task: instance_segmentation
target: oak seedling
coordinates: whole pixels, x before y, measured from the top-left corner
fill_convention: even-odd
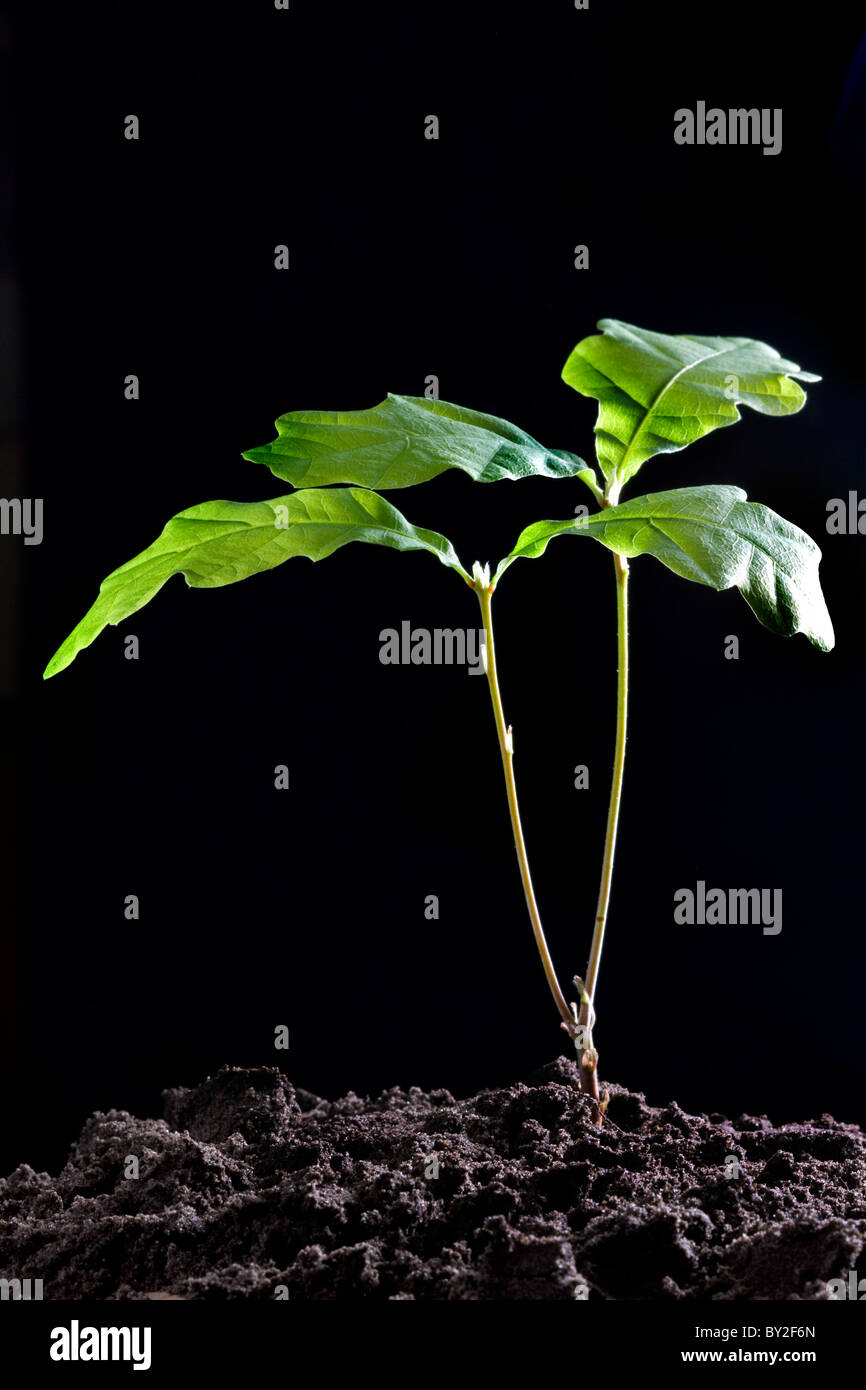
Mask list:
[[[61,672],[109,624],[119,624],[148,602],[172,575],[182,573],[190,587],[205,588],[231,584],[301,555],[318,561],[358,540],[403,551],[426,551],[473,589],[479,602],[486,643],[485,663],[522,885],[537,948],[563,1026],[577,1049],[581,1087],[596,1102],[599,1121],[603,1113],[594,1036],[597,983],[608,914],[624,771],[628,705],[628,594],[632,560],[651,554],[675,574],[718,590],[736,587],[764,627],[786,636],[800,631],[821,651],[833,648],[833,629],[819,583],[820,550],[806,533],[730,484],[684,487],[621,500],[623,490],[654,455],[681,450],[716,429],[737,422],[742,404],[769,417],[799,412],[807,398],[800,383],[820,380],[757,339],[657,334],[608,318],[570,353],[561,376],[575,391],[598,401],[593,465],[567,450],[548,449],[508,421],[442,401],[391,394],[373,409],[345,412],[294,411],[277,420],[277,439],[243,455],[266,466],[293,491],[260,503],[212,501],[188,508],[172,518],[154,543],[104,579],[95,603],[48,663],[45,678]],[[536,559],[556,536],[590,537],[613,553],[618,631],[617,719],[613,771],[596,912],[585,977],[574,976],[579,1001],[569,1006],[552,963],[533,888],[517,797],[513,733],[505,718],[498,677],[491,602],[503,577],[517,559]],[[592,513],[530,524],[494,571],[477,562],[467,571],[446,536],[411,524],[380,492],[419,485],[454,467],[481,484],[537,476],[581,481],[598,505]]]

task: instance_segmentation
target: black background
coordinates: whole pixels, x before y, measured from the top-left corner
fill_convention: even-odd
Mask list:
[[[651,460],[633,491],[704,482],[736,482],[817,537],[838,646],[831,655],[762,630],[735,590],[718,596],[644,559],[633,566],[632,724],[611,924],[597,1000],[602,1075],[690,1109],[863,1120],[862,537],[826,535],[826,501],[862,485],[863,143],[839,104],[862,33],[855,16],[821,6],[781,21],[777,5],[705,8],[667,4],[356,5],[293,0],[287,13],[264,1],[237,6],[31,7],[11,28],[17,182],[14,244],[21,297],[21,495],[45,497],[45,543],[19,549],[17,683],[3,703],[7,883],[3,1161],[54,1167],[93,1108],[159,1113],[161,1088],[198,1081],[224,1063],[280,1065],[298,1084],[327,1095],[414,1084],[468,1091],[517,1079],[567,1046],[544,983],[522,902],[485,682],[456,669],[380,665],[382,627],[477,625],[472,594],[431,558],[351,545],[316,567],[300,560],[240,586],[198,592],[177,581],[48,684],[40,672],[111,570],[146,546],[172,513],[203,499],[276,497],[285,487],[239,452],[272,439],[275,415],[302,407],[358,409],[438,375],[442,398],[510,418],[547,444],[591,456],[595,407],[559,380],[567,352],[606,315],[665,331],[755,335],[822,376],[802,414],[781,422],[752,415],[687,450]],[[614,726],[615,622],[611,561],[602,549],[560,543],[540,563],[515,566],[496,595],[497,637],[527,838],[543,916],[562,980],[585,967],[595,901]],[[446,532],[466,565],[504,555],[524,525],[589,500],[579,484],[538,480],[481,487],[458,473],[388,496],[413,522]],[[672,893],[701,877],[710,885],[782,887],[784,929],[675,927]],[[696,104],[784,108],[783,149],[676,147],[672,113]],[[273,790],[275,764],[290,765],[291,791]],[[141,401],[123,400],[128,372],[141,376]],[[290,1053],[274,1052],[273,1028],[289,1025]],[[275,244],[290,245],[291,270],[273,269]],[[126,114],[140,116],[141,141],[122,138]],[[139,635],[141,660],[123,660],[125,634]],[[128,893],[141,896],[141,921],[123,920]],[[589,764],[590,791],[573,789],[575,764]],[[589,245],[590,270],[573,269],[576,244]],[[740,661],[722,657],[729,633],[740,636]],[[424,897],[436,893],[441,919],[425,921]],[[429,113],[440,116],[440,140],[423,138]]]

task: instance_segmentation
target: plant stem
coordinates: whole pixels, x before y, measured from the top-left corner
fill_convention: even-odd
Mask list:
[[[575,1021],[562,993],[550,955],[534,893],[520,818],[513,762],[513,738],[510,726],[506,726],[498,680],[495,647],[491,612],[492,586],[478,581],[474,587],[478,595],[483,619],[486,643],[486,669],[504,772],[508,804],[521,878],[532,928],[546,978],[555,1002],[570,1035],[574,1035]]]
[[[579,1021],[585,1028],[586,1047],[580,1060],[581,1087],[598,1101],[597,1054],[592,1042],[592,1028],[595,1018],[594,1001],[608,912],[623,781],[626,741],[628,702],[628,586],[629,568],[626,558],[614,554],[617,589],[618,666],[616,743],[601,875],[594,929],[585,981],[585,997],[580,1004]]]

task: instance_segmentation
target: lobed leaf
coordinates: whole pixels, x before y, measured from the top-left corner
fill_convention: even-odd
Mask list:
[[[80,651],[92,643],[106,625],[120,623],[151,600],[171,576],[182,572],[189,586],[200,588],[221,587],[273,568],[296,555],[319,561],[350,542],[361,541],[403,550],[426,550],[471,583],[449,541],[439,533],[414,527],[384,499],[365,489],[330,489],[325,491],[305,490],[259,503],[212,501],[193,506],[172,518],[152,545],[104,579],[95,603],[50,660],[43,675],[46,679],[67,667]]]
[[[613,551],[628,558],[650,553],[678,575],[719,590],[736,586],[763,625],[786,636],[801,631],[819,648],[830,651],[835,643],[832,625],[820,586],[818,570],[822,552],[806,533],[762,504],[750,502],[739,487],[716,485],[672,490],[635,498],[580,519],[538,522],[523,531],[513,551],[499,564],[496,580],[515,559],[540,557],[553,537],[560,534],[589,535]]]
[[[563,369],[562,378],[577,391],[600,401],[595,431],[597,455],[606,480],[623,485],[656,453],[679,450],[719,427],[730,425],[740,418],[740,403],[766,415],[783,416],[801,410],[807,395],[794,378],[813,383],[821,378],[802,370],[762,341],[739,337],[673,336],[649,331],[614,319],[602,319],[597,326],[604,332],[586,338],[574,348]]]
[[[411,486],[428,480],[451,468],[461,469],[478,482],[492,482],[532,476],[571,477],[587,474],[595,479],[594,470],[575,455],[563,450],[548,450],[516,426],[502,419],[438,400],[389,394],[385,400],[371,409],[345,412],[297,411],[281,416],[276,423],[278,438],[271,443],[244,452],[243,458],[266,465],[277,476],[295,486],[316,487],[339,483],[386,490]]]

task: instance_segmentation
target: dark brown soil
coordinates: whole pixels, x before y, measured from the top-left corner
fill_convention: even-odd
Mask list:
[[[377,1098],[325,1101],[296,1088],[275,1069],[224,1069],[198,1087],[166,1092],[164,1120],[140,1120],[117,1110],[91,1117],[58,1178],[22,1166],[0,1184],[0,1276],[44,1280],[44,1298],[331,1299],[827,1299],[826,1281],[857,1267],[866,1237],[866,1135],[825,1115],[807,1123],[775,1126],[765,1117],[690,1116],[673,1102],[661,1109],[614,1085],[604,1128],[592,1124],[590,1103],[578,1093],[575,1064],[560,1058],[520,1084],[456,1101],[447,1091],[389,1090]],[[138,1159],[140,1177],[128,1177],[130,1155]]]

